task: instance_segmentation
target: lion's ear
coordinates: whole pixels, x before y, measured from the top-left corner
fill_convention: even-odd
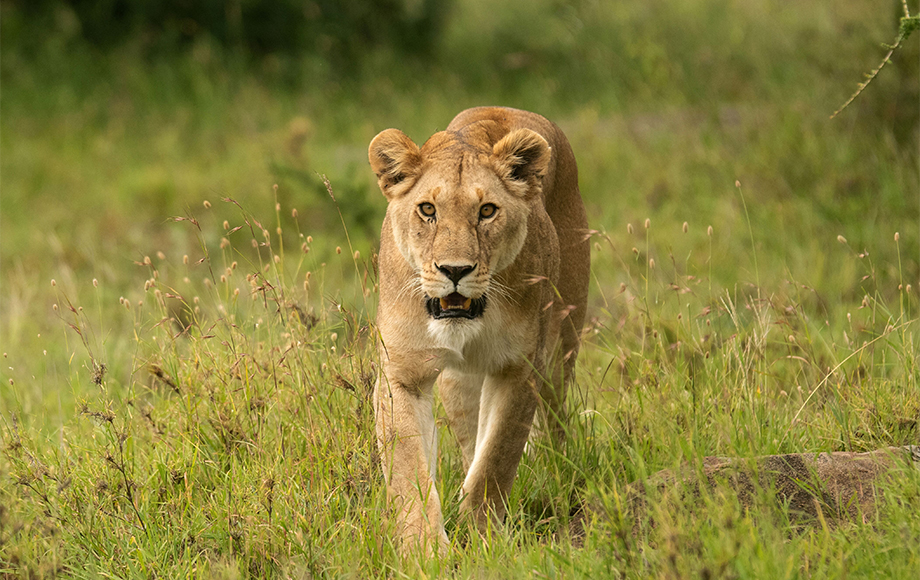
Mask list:
[[[513,183],[527,187],[521,193],[533,191],[541,185],[540,180],[545,173],[551,160],[551,148],[545,139],[537,133],[528,129],[517,129],[504,137],[493,146],[493,158],[500,176]]]
[[[368,154],[371,167],[378,179],[378,184],[382,192],[389,198],[403,190],[397,186],[405,183],[418,175],[422,160],[420,149],[408,136],[396,129],[387,129],[378,134],[370,143]]]

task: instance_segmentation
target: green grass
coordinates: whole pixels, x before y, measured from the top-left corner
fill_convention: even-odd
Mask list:
[[[150,58],[135,48],[99,55],[57,29],[35,50],[20,48],[16,6],[3,6],[0,234],[0,574],[15,577],[353,577],[904,578],[920,570],[920,477],[909,469],[894,474],[877,514],[866,520],[800,528],[765,497],[750,511],[718,488],[691,506],[650,495],[648,515],[626,509],[627,484],[703,456],[876,449],[920,440],[917,319],[920,272],[916,40],[838,120],[827,119],[879,59],[897,24],[872,3],[657,2],[619,6],[539,2],[496,10],[492,3],[470,0],[458,3],[436,51],[428,60],[397,62],[387,53],[369,56],[357,77],[342,77],[310,61],[273,59],[243,64],[204,42],[171,58]],[[595,234],[588,334],[578,369],[576,420],[563,450],[538,441],[521,464],[505,527],[484,538],[468,531],[451,499],[444,502],[452,548],[444,560],[419,565],[398,559],[374,442],[369,390],[375,375],[373,251],[385,205],[366,163],[366,145],[379,130],[396,125],[421,142],[465,107],[489,102],[533,109],[560,123],[579,160],[581,186]],[[444,424],[440,449],[440,496],[454,499],[462,482],[460,454]]]

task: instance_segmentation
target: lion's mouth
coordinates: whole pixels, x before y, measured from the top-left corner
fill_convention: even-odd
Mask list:
[[[426,308],[430,316],[435,319],[454,318],[459,318],[474,319],[482,315],[486,305],[486,300],[485,295],[479,298],[473,299],[466,297],[461,294],[455,292],[445,297],[439,298],[426,298]]]

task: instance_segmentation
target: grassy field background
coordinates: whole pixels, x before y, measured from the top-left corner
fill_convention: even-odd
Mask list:
[[[686,506],[650,497],[648,514],[634,514],[625,506],[626,484],[704,456],[864,450],[920,443],[917,318],[920,281],[920,134],[918,130],[918,38],[911,39],[858,100],[833,121],[828,118],[881,59],[896,33],[901,2],[655,1],[636,3],[456,0],[429,52],[413,57],[382,49],[350,63],[347,73],[323,58],[238,54],[204,38],[170,54],[150,54],[139,41],[104,51],[82,41],[73,13],[60,9],[37,30],[22,2],[0,4],[0,352],[0,577],[337,577],[910,578],[920,569],[920,474],[906,468],[892,475],[878,512],[858,520],[802,526],[764,490],[756,509],[745,509],[722,489]],[[588,335],[578,369],[577,418],[562,450],[538,441],[522,462],[506,525],[484,538],[467,531],[452,500],[444,502],[452,551],[438,562],[402,562],[391,538],[368,398],[375,374],[373,252],[385,205],[366,163],[366,144],[382,129],[396,125],[420,143],[467,106],[498,104],[534,110],[559,123],[573,144],[595,244]],[[443,425],[440,450],[441,497],[455,498],[462,482],[460,453]]]

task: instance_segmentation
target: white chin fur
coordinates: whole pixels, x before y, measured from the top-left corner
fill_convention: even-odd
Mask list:
[[[462,319],[446,319],[438,320],[432,319],[428,321],[428,331],[435,347],[450,350],[463,359],[463,350],[467,343],[479,334],[483,325],[482,317],[474,320]]]

